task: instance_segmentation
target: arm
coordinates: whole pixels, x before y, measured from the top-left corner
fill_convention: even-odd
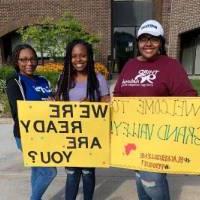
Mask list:
[[[117,97],[118,96],[122,96],[121,93],[121,89],[122,75],[120,74],[115,85],[113,93],[114,94],[112,95]]]
[[[12,117],[14,121],[14,135],[15,137],[19,137],[20,139],[19,125],[17,111],[17,100],[23,100],[23,97],[21,93],[20,89],[18,85],[14,80],[15,79],[11,79],[13,80],[7,81],[6,86],[6,91],[9,103],[12,116]]]
[[[124,96],[123,91],[121,87],[124,77],[126,74],[130,73],[128,70],[129,67],[131,67],[131,70],[134,64],[134,59],[130,59],[124,66],[121,72],[122,73],[120,73],[115,85],[113,93],[113,96],[120,97],[120,96]]]
[[[98,77],[99,84],[99,88],[101,97],[100,101],[101,99],[101,102],[110,102],[110,94],[109,87],[107,81],[104,76],[103,76],[100,74],[99,73],[97,77]]]
[[[172,79],[169,81],[169,91],[171,96],[197,96],[197,92],[193,87],[189,79],[187,74],[184,69],[184,67],[178,62],[176,60],[174,64],[173,62],[173,70],[170,77],[168,78]]]
[[[21,93],[20,89],[18,85],[14,80],[9,80],[11,81],[7,81],[6,86],[6,91],[10,107],[12,116],[14,120],[17,118],[17,100],[23,100],[23,97]]]
[[[123,96],[123,92],[121,88],[122,80],[123,82],[125,67],[128,65],[126,64],[123,69],[121,73],[120,73],[115,85],[113,93],[113,96],[118,97]]]
[[[55,97],[53,96],[55,96],[52,88],[51,83],[46,77],[41,76],[45,81],[47,85],[47,87],[50,88],[48,89],[52,91],[49,93],[47,98],[43,100],[51,101],[55,101]]]

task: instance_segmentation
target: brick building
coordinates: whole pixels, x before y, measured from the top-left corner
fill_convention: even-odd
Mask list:
[[[166,30],[167,30],[168,50],[168,54],[173,57],[178,58],[184,65],[188,74],[195,75],[200,75],[200,0],[163,0],[163,5],[162,20]]]
[[[98,47],[102,53],[100,54],[99,59],[103,61],[107,59],[106,55],[110,54],[111,34],[111,5],[110,1],[106,0],[67,0],[8,0],[0,0],[0,46],[1,52],[0,63],[5,62],[10,54],[15,39],[14,32],[19,28],[23,26],[27,26],[33,24],[38,24],[43,18],[48,16],[56,18],[60,17],[64,12],[69,12],[84,25],[84,28],[89,32],[96,33],[100,37],[101,41],[98,46]]]
[[[44,17],[49,16],[56,18],[60,17],[65,11],[69,12],[82,23],[87,31],[98,35],[101,40],[98,45],[99,53],[96,59],[106,64],[108,56],[119,61],[117,71],[120,71],[121,65],[131,56],[135,55],[135,35],[140,24],[145,20],[150,18],[154,18],[162,22],[164,28],[167,41],[168,54],[173,57],[180,58],[186,66],[186,69],[189,74],[200,74],[200,52],[199,48],[200,42],[200,0],[194,0],[122,0],[39,0],[0,0],[0,63],[3,63],[7,61],[16,42],[15,33],[17,29],[23,26],[27,26],[33,24],[38,24]]]

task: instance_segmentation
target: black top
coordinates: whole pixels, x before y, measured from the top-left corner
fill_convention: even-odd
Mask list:
[[[9,105],[10,103],[11,112],[14,122],[14,129],[13,127],[14,132],[14,136],[20,138],[19,124],[18,120],[17,109],[17,100],[25,100],[24,91],[22,84],[20,80],[20,77],[16,74],[14,74],[11,78],[7,79],[6,84],[6,92],[8,97]]]

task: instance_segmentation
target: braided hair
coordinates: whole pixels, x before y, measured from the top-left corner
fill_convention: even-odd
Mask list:
[[[74,40],[68,44],[66,48],[66,52],[64,60],[64,68],[57,85],[56,98],[57,99],[69,100],[69,90],[75,86],[75,79],[76,73],[77,73],[72,64],[72,51],[75,46],[79,44],[83,45],[86,48],[87,52],[87,64],[86,68],[87,74],[87,85],[86,98],[90,101],[100,101],[99,82],[96,76],[95,69],[94,70],[93,50],[91,44],[88,43],[83,40],[79,39],[80,40]]]

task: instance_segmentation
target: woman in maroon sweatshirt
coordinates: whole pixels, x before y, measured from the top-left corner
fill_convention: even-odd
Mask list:
[[[137,36],[138,55],[135,59],[130,59],[125,65],[117,81],[114,91],[114,96],[122,97],[123,96],[131,96],[129,97],[138,96],[197,96],[196,92],[193,88],[182,65],[176,60],[171,58],[166,55],[165,44],[164,32],[162,27],[160,23],[154,20],[148,20],[142,24],[138,31]],[[138,196],[140,200],[169,200],[170,198],[168,184],[166,177],[166,174],[156,173],[151,172],[137,171],[136,174],[136,181]]]

